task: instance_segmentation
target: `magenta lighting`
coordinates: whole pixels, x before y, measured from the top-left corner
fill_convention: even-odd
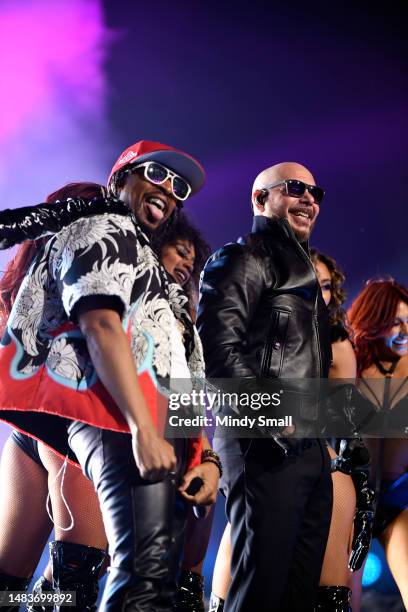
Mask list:
[[[104,81],[101,69],[101,44],[104,33],[100,0],[64,0],[57,2],[50,0],[14,0],[0,4],[0,53],[2,74],[0,90],[4,88],[0,98],[1,117],[8,119],[2,125],[0,136],[1,144],[5,139],[17,136],[30,122],[47,113],[64,98],[74,96],[76,112],[98,108],[98,101],[104,93]]]
[[[110,141],[105,114],[107,86],[104,65],[106,54],[111,36],[104,22],[102,0],[3,0],[0,4],[0,209],[43,201],[46,194],[69,181],[80,180],[106,180],[106,157],[113,158],[106,143]],[[11,253],[0,254],[0,274],[5,264],[5,260]]]

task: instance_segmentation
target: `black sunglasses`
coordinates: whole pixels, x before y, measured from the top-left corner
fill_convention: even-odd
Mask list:
[[[271,189],[283,185],[285,185],[286,194],[292,197],[300,198],[305,194],[306,190],[311,194],[316,204],[320,204],[322,202],[325,192],[321,187],[316,186],[307,184],[302,181],[297,180],[293,179],[287,179],[282,181],[276,182],[265,186],[264,189]]]

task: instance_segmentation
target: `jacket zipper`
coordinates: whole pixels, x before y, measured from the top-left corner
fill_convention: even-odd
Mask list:
[[[319,378],[321,377],[322,367],[322,359],[320,341],[319,328],[319,324],[317,316],[317,308],[318,292],[316,292],[316,296],[315,300],[313,318],[314,316],[314,323],[319,362],[318,365],[318,370]],[[302,258],[306,261],[308,266],[312,269],[315,276],[316,276],[316,272],[310,259],[305,252],[298,242],[296,240],[296,247],[301,254]]]
[[[272,324],[268,334],[268,337],[265,349],[265,352],[261,368],[261,376],[267,376],[269,372],[272,354],[272,339],[275,331],[277,327],[277,321],[275,320]]]
[[[318,374],[319,374],[318,378],[321,378],[322,366],[322,360],[320,343],[319,328],[319,323],[317,317],[317,313],[314,313],[314,320],[315,326],[316,338],[318,353],[319,362],[318,366]]]

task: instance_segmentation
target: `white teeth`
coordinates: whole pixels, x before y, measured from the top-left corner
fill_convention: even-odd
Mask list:
[[[164,210],[165,206],[165,204],[160,198],[156,197],[152,197],[148,199],[148,202],[154,205],[160,209],[160,210]]]
[[[300,211],[292,213],[296,216],[299,216],[309,219],[309,217],[308,213],[301,211]]]
[[[187,275],[183,272],[180,271],[182,270],[176,270],[174,271],[177,277],[177,279],[181,285],[187,281]]]

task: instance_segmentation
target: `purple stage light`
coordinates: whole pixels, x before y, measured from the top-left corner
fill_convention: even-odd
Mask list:
[[[0,63],[2,76],[0,80],[0,115],[2,119],[0,131],[0,209],[19,206],[43,201],[47,193],[70,181],[81,180],[105,181],[107,168],[115,157],[114,140],[108,132],[106,116],[107,81],[104,69],[105,57],[112,35],[104,23],[102,0],[7,0],[0,5]],[[5,263],[11,253],[0,253],[0,270],[4,269]]]

